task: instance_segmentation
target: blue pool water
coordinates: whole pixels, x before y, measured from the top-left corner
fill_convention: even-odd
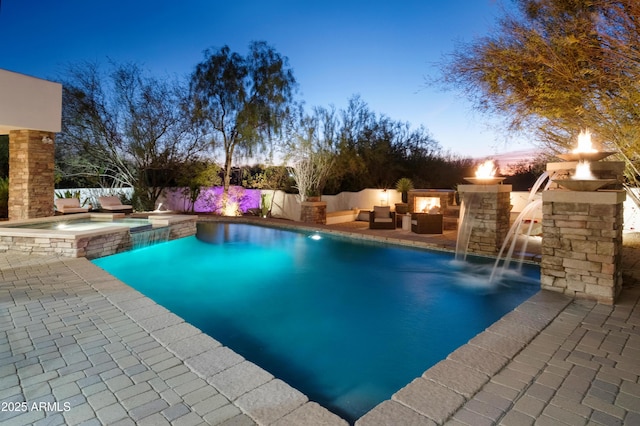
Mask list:
[[[539,268],[525,265],[523,273],[497,285],[487,285],[492,261],[461,264],[454,262],[451,254],[368,243],[324,236],[316,241],[307,233],[241,224],[204,223],[198,225],[198,238],[191,237],[98,259],[93,262],[256,364],[300,390],[312,399],[352,422],[404,386],[539,290]]]

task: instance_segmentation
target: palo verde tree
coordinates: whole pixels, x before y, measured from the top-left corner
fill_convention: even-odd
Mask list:
[[[204,61],[197,65],[191,77],[190,88],[191,106],[199,123],[210,137],[214,147],[221,147],[224,152],[224,195],[228,193],[234,157],[238,155],[252,156],[258,151],[266,148],[273,135],[279,131],[293,103],[293,92],[295,88],[295,81],[292,70],[288,67],[287,58],[282,56],[264,42],[252,42],[246,56],[233,52],[227,45],[216,51],[206,50]]]
[[[504,115],[509,129],[530,132],[544,145],[557,153],[575,147],[576,137],[581,129],[590,127],[604,149],[615,150],[626,163],[626,176],[635,181],[640,174],[640,129],[638,122],[640,115],[640,3],[636,0],[514,0],[515,8],[504,15],[492,34],[460,46],[443,63],[443,81],[465,92],[479,109]]]
[[[152,211],[158,198],[166,187],[175,183],[182,165],[195,160],[207,149],[208,145],[193,123],[185,107],[187,90],[178,82],[162,80],[146,75],[140,67],[134,64],[114,65],[110,73],[104,74],[96,64],[87,63],[71,66],[64,82],[62,132],[56,142],[59,169],[67,174],[88,177],[101,186],[110,188],[128,186],[134,188],[134,204],[136,208]]]

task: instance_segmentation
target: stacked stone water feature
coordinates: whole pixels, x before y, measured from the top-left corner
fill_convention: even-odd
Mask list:
[[[561,163],[548,163],[547,170],[557,173],[553,180],[559,188],[543,192],[542,196],[543,204],[541,279],[542,288],[566,294],[575,297],[596,300],[601,303],[613,304],[622,289],[621,253],[622,249],[623,205],[626,194],[619,187],[624,164],[620,162],[600,161],[612,153],[583,150],[557,156],[566,161]],[[583,169],[594,173],[584,178],[577,175],[575,171]]]
[[[480,167],[475,177],[464,178],[472,184],[458,185],[458,189],[465,212],[459,220],[470,221],[465,225],[461,223],[458,227],[458,232],[464,232],[466,228],[469,233],[465,252],[492,255],[497,254],[510,228],[510,213],[511,209],[510,194],[513,186],[506,184],[501,184],[505,177],[494,177],[495,169],[492,162],[487,162]]]

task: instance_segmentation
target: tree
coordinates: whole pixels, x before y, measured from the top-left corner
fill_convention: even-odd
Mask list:
[[[56,143],[58,161],[65,174],[89,177],[103,187],[133,187],[135,208],[152,211],[158,198],[166,187],[174,183],[179,175],[182,164],[198,158],[208,146],[193,124],[185,107],[187,90],[178,82],[148,77],[138,65],[113,65],[111,72],[104,75],[96,64],[86,63],[70,67],[63,85],[63,109],[62,132]]]
[[[584,128],[590,128],[600,139],[604,149],[615,150],[626,163],[627,178],[636,179],[640,174],[640,131],[637,124],[640,114],[640,2],[633,0],[515,0],[516,10],[505,13],[492,35],[458,46],[454,53],[443,62],[443,82],[464,91],[479,109],[504,115],[509,130],[530,132],[545,145],[557,153],[575,147],[576,135]]]
[[[199,122],[210,136],[214,146],[221,146],[224,152],[224,195],[228,194],[234,157],[237,154],[251,156],[255,151],[264,149],[273,134],[279,131],[292,106],[295,83],[292,70],[288,68],[287,58],[282,56],[264,42],[252,42],[249,47],[249,53],[244,57],[225,46],[214,52],[206,50],[204,61],[197,65],[190,82],[191,105]]]
[[[441,149],[438,143],[432,138],[424,127],[412,129],[409,123],[392,120],[386,116],[375,114],[359,96],[350,98],[347,108],[339,112],[339,122],[336,126],[338,130],[334,149],[337,154],[335,172],[330,175],[329,183],[332,192],[347,190],[357,191],[367,187],[377,187],[390,188],[400,177],[408,177],[418,185],[429,181],[433,171],[431,164],[440,154]]]
[[[216,163],[198,160],[196,161],[191,161],[182,165],[180,173],[177,180],[177,184],[183,188],[182,193],[189,202],[189,208],[191,212],[194,212],[196,202],[200,196],[203,188],[221,184],[220,173],[220,168]]]
[[[306,201],[309,196],[321,196],[327,179],[330,174],[335,162],[335,155],[332,149],[335,141],[336,127],[335,117],[331,110],[317,107],[311,116],[304,115],[297,121],[291,138],[286,146],[287,152],[285,158],[291,165],[289,169],[298,190],[298,198],[300,202]]]

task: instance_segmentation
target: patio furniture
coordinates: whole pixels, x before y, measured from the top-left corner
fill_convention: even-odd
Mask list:
[[[373,210],[369,214],[369,229],[396,229],[396,213],[390,211],[390,206],[374,206]]]
[[[443,214],[415,213],[411,213],[411,231],[415,233],[422,234],[443,234]]]
[[[130,213],[134,210],[131,205],[123,205],[120,200],[118,196],[103,196],[97,198],[100,205],[100,210],[107,212]]]
[[[89,208],[81,207],[79,198],[72,197],[74,198],[59,198],[55,199],[54,203],[57,211],[62,214],[81,213],[85,213],[89,211]]]

